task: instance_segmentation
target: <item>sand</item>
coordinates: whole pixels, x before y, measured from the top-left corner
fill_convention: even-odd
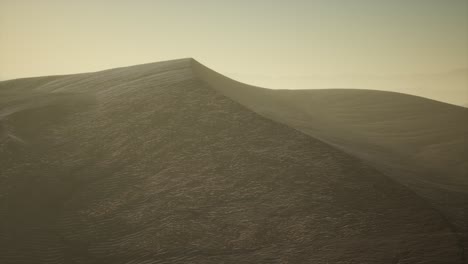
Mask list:
[[[460,241],[460,226],[451,210],[441,211],[424,191],[435,183],[457,185],[459,193],[467,192],[463,184],[464,157],[442,159],[431,167],[450,172],[450,176],[423,175],[421,161],[432,160],[441,153],[463,151],[445,144],[461,139],[466,128],[459,123],[449,127],[434,123],[430,134],[440,144],[419,140],[424,131],[416,131],[412,139],[383,144],[385,136],[369,137],[374,131],[392,131],[392,123],[375,128],[383,120],[394,120],[378,110],[390,111],[393,106],[376,104],[371,107],[361,103],[368,91],[356,91],[356,96],[343,91],[303,92],[259,90],[237,83],[215,73],[190,58],[82,74],[24,79],[0,82],[0,239],[0,263],[342,263],[463,263],[464,257]],[[460,120],[467,113],[434,101],[425,108],[426,99],[399,95],[408,107],[408,118],[418,121],[422,115],[434,119],[432,104],[460,113]],[[412,170],[411,177],[421,181],[405,182],[397,175],[408,168]],[[434,154],[415,155],[417,149],[430,146]],[[442,112],[438,120],[451,120],[453,112]],[[390,94],[382,92],[375,95],[385,102]],[[396,160],[406,160],[408,156],[416,160],[401,164]],[[322,109],[322,114],[311,115],[315,109]],[[349,105],[353,98],[358,101],[354,108]],[[322,98],[309,101],[317,94],[322,94]],[[416,186],[421,186],[422,192],[415,191]],[[410,131],[423,125],[406,128]],[[389,144],[398,150],[389,151]],[[355,118],[361,110],[364,116]],[[440,194],[433,188],[434,197]]]

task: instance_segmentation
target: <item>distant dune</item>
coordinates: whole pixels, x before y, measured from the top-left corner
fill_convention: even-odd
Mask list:
[[[294,75],[274,76],[262,75],[236,74],[234,73],[228,74],[236,79],[245,80],[249,83],[255,83],[262,87],[266,87],[276,89],[327,89],[331,88],[352,89],[368,89],[384,91],[400,92],[413,95],[420,96],[460,106],[466,106],[468,103],[468,68],[462,68],[454,70],[440,73],[420,74],[384,74],[380,75],[374,74],[330,74]]]
[[[463,240],[466,236],[467,202],[467,109],[408,95],[360,90],[275,91],[247,86],[219,75],[190,58],[82,74],[22,79],[0,82],[0,263],[124,263],[128,264],[179,263],[464,263]]]

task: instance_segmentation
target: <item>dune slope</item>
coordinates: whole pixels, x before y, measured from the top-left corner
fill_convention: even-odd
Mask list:
[[[463,263],[463,253],[456,236],[443,216],[418,195],[367,164],[337,148],[287,126],[261,116],[214,89],[189,59],[185,59],[75,75],[14,80],[0,83],[0,263],[132,263],[445,263]]]
[[[409,188],[424,198],[445,216],[462,239],[468,239],[468,109],[424,98],[398,93],[368,90],[345,89],[303,90],[270,90],[239,83],[215,72],[195,61],[194,70],[200,78],[212,87],[256,112],[273,120],[287,125],[332,145],[366,162]]]

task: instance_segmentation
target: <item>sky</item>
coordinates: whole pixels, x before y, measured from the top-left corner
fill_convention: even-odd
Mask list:
[[[245,0],[100,0],[0,0],[0,80],[24,77],[87,72],[123,66],[191,57],[217,71],[244,82],[270,88],[298,89],[335,87],[397,89],[414,93],[414,78],[426,76],[448,78],[456,73],[461,73],[449,82],[456,83],[458,93],[468,82],[463,83],[468,77],[468,0]],[[424,88],[419,83],[419,94]]]

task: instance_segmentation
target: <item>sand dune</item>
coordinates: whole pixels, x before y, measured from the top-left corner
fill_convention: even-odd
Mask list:
[[[466,160],[463,155],[467,127],[460,122],[466,117],[466,109],[405,95],[364,91],[279,91],[275,92],[249,87],[221,76],[190,59],[184,59],[75,75],[23,79],[0,82],[0,250],[0,263],[357,263],[464,263],[463,249],[460,244],[461,221],[465,207],[453,203],[452,195],[460,194],[462,199],[466,193]],[[442,190],[446,191],[446,200],[439,201],[447,210],[433,207]]]
[[[267,87],[273,89],[326,89],[331,88],[354,89],[367,89],[397,92],[424,97],[452,104],[466,107],[468,103],[468,68],[459,68],[454,70],[436,73],[418,74],[338,74],[322,74],[300,75],[274,75],[276,76],[249,74],[233,73],[228,74],[237,80],[248,80],[247,83],[254,83],[261,87]]]
[[[250,86],[234,81],[211,70],[200,64],[195,62],[195,70],[199,76],[213,87],[258,113],[279,122],[286,124],[314,137],[330,144],[365,161],[422,196],[446,216],[466,241],[468,225],[468,109],[420,97],[391,92],[351,89],[301,90],[273,90]]]

